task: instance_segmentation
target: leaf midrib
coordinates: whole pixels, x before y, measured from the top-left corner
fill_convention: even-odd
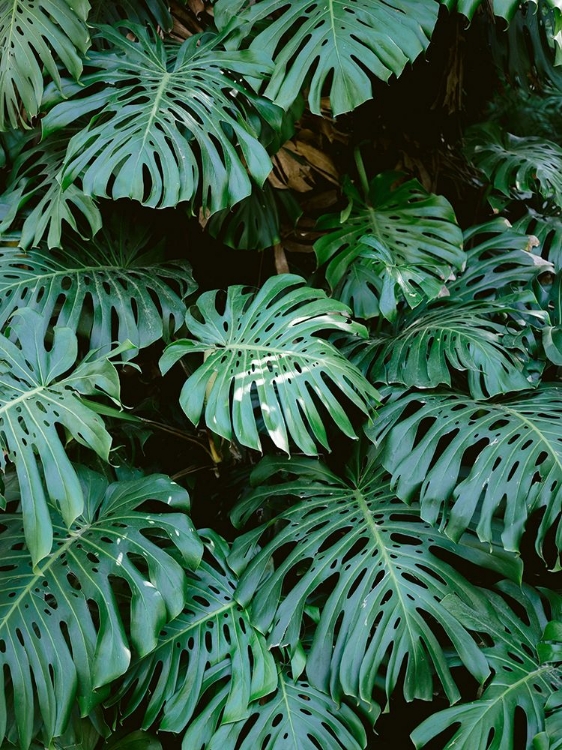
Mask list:
[[[89,530],[90,525],[86,525],[77,530],[69,530],[66,542],[53,553],[52,552],[46,564],[33,575],[31,580],[20,593],[3,619],[0,623],[0,632],[13,614],[19,607],[23,599],[28,596],[30,592],[36,585],[38,580],[44,578],[45,574],[72,545],[82,536],[85,531]]]

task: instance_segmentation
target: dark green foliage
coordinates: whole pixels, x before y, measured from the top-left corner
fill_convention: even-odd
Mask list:
[[[415,0],[283,0],[119,0],[5,0],[0,15],[0,747],[48,750],[364,750],[375,747],[557,750],[562,747],[562,601],[557,574],[562,566],[562,138],[560,131],[562,13],[555,0]]]

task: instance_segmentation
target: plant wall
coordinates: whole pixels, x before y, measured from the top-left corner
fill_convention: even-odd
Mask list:
[[[562,14],[557,2],[453,0],[177,0],[1,0],[0,7],[0,734],[1,749],[357,750],[396,747],[484,750],[555,750],[562,747],[562,277]]]

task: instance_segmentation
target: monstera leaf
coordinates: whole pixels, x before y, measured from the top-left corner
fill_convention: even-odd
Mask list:
[[[482,649],[493,672],[493,676],[480,696],[472,702],[451,707],[432,715],[413,732],[412,738],[417,748],[421,748],[444,731],[456,727],[456,731],[445,744],[439,744],[446,750],[499,750],[516,747],[537,748],[532,739],[545,728],[545,709],[550,698],[556,694],[562,678],[562,669],[559,664],[541,662],[539,654],[540,642],[547,620],[539,595],[529,587],[522,588],[504,583],[499,588],[524,609],[526,621],[521,619],[505,599],[497,594],[487,593],[488,607],[483,611],[480,600],[477,608],[462,602],[453,595],[444,602],[448,609],[471,630],[491,638],[493,644]],[[525,719],[520,724],[516,719],[518,712]]]
[[[182,743],[183,750],[194,748],[201,750],[275,750],[281,748],[288,750],[317,750],[324,747],[333,750],[363,750],[366,746],[365,731],[361,722],[353,711],[344,705],[336,705],[328,696],[312,687],[304,680],[295,681],[285,674],[279,673],[279,688],[268,699],[252,703],[249,720],[229,723],[221,719],[222,710],[228,700],[229,686],[225,686],[213,696],[206,707],[188,729]]]
[[[504,195],[517,198],[527,199],[534,195],[538,195],[545,199],[553,199],[559,206],[562,202],[562,148],[556,144],[542,138],[534,137],[518,137],[502,131],[496,124],[488,124],[473,129],[467,140],[467,154],[495,188]]]
[[[562,473],[562,388],[543,386],[533,392],[493,402],[477,401],[455,393],[407,394],[387,404],[379,413],[377,422],[368,429],[369,436],[383,448],[382,463],[392,475],[392,485],[399,497],[408,502],[419,497],[423,518],[431,524],[440,523],[450,538],[457,539],[473,523],[481,540],[491,540],[494,518],[501,518],[503,523],[502,540],[507,550],[517,550],[528,516],[539,509],[544,509],[536,537],[536,547],[540,554],[547,533],[551,527],[557,549],[562,550],[562,529],[560,525]]]
[[[277,672],[273,657],[267,648],[264,637],[253,627],[248,611],[239,606],[234,597],[237,581],[226,561],[230,548],[215,532],[205,531],[203,535],[207,543],[207,556],[196,571],[188,575],[188,590],[182,613],[162,630],[156,648],[129,670],[121,692],[131,690],[125,715],[131,713],[145,697],[150,696],[144,717],[143,727],[148,728],[164,713],[158,724],[160,730],[178,733],[185,729],[200,701],[203,684],[209,688],[213,668],[227,661],[230,665],[229,691],[224,708],[223,721],[227,723],[248,718],[250,702],[262,699],[277,688]]]
[[[21,223],[21,236],[18,243],[24,250],[37,246],[44,238],[50,248],[60,247],[65,224],[83,236],[93,236],[101,228],[102,220],[96,201],[82,192],[76,184],[63,188],[60,182],[60,173],[68,145],[69,135],[67,131],[61,134],[56,133],[32,148],[25,149],[16,160],[10,173],[7,189],[0,197],[0,201],[4,206],[1,216],[0,234],[4,234]]]
[[[124,20],[140,24],[155,23],[166,31],[170,31],[173,25],[173,21],[168,3],[164,0],[114,0],[110,4],[104,0],[90,0],[91,8],[88,18],[89,23],[98,25],[105,24],[115,25]]]
[[[38,114],[44,88],[43,68],[55,82],[60,83],[58,63],[62,64],[75,79],[82,73],[82,57],[89,45],[89,36],[86,24],[90,3],[86,0],[4,0],[0,6],[0,82],[0,131],[16,128]]]
[[[491,300],[507,296],[521,289],[527,289],[533,280],[543,273],[554,273],[554,268],[551,262],[543,259],[535,249],[541,244],[540,239],[531,233],[526,234],[524,229],[519,223],[512,227],[506,219],[497,218],[485,224],[471,228],[464,233],[464,239],[467,256],[466,268],[458,277],[447,285],[451,299],[462,301],[483,300]]]
[[[89,124],[70,140],[61,178],[63,190],[78,180],[86,195],[116,198],[131,198],[153,208],[169,207],[197,197],[203,207],[213,212],[232,205],[250,194],[253,180],[261,186],[272,168],[268,154],[258,139],[267,122],[273,129],[280,124],[281,109],[256,95],[242,83],[246,77],[262,77],[268,69],[268,58],[263,54],[249,51],[227,52],[220,48],[219,38],[211,34],[191,36],[180,46],[168,46],[155,34],[140,26],[130,25],[137,41],[123,34],[121,27],[103,27],[103,36],[113,47],[109,50],[90,54],[89,64],[100,71],[88,76],[79,95],[55,106],[42,121],[45,136],[87,113],[94,115]],[[90,94],[90,88],[101,82],[105,87]]]
[[[471,21],[477,9],[483,4],[481,0],[441,0],[439,1],[450,10],[455,10],[465,16]],[[503,18],[509,22],[520,5],[520,0],[493,0],[490,4],[495,15]]]
[[[266,459],[256,470],[252,480],[264,483],[237,509],[233,520],[237,523],[276,498],[293,495],[301,500],[271,519],[267,524],[236,539],[229,564],[243,574],[235,596],[242,606],[248,606],[259,629],[269,633],[269,644],[296,647],[302,632],[304,607],[313,600],[321,609],[305,667],[310,681],[338,701],[350,694],[371,707],[374,684],[383,682],[388,697],[402,680],[405,698],[432,700],[435,673],[451,702],[461,697],[449,669],[446,650],[451,647],[480,683],[488,673],[487,665],[464,626],[442,606],[443,597],[456,592],[462,599],[475,589],[442,555],[451,552],[478,565],[495,565],[506,574],[517,576],[515,558],[504,553],[494,558],[469,535],[457,545],[422,521],[416,508],[407,509],[391,490],[386,475],[372,455],[363,465],[351,466],[347,478],[340,478],[319,462],[303,459],[284,461]],[[286,482],[266,483],[269,476],[280,470],[289,475]],[[273,556],[277,565],[264,586],[259,586]],[[446,634],[446,644],[439,635]]]
[[[346,191],[351,211],[343,222],[340,214],[324,216],[318,223],[318,228],[332,230],[314,244],[319,264],[326,264],[326,278],[341,300],[351,305],[356,316],[368,318],[381,313],[390,320],[396,319],[399,298],[406,301],[410,307],[415,307],[425,299],[438,297],[444,290],[444,282],[450,278],[454,269],[460,270],[466,261],[462,247],[462,233],[456,222],[452,207],[444,197],[428,194],[415,179],[399,185],[400,176],[394,173],[383,173],[376,176],[370,184],[368,195],[363,197],[353,185],[347,184]]]
[[[284,219],[293,228],[303,211],[290,190],[275,189],[267,181],[262,188],[254,188],[251,194],[232,209],[220,211],[212,216],[207,225],[207,229],[211,235],[227,245],[236,249],[260,250],[272,247],[281,242],[281,223]]]
[[[332,344],[319,337],[319,332],[342,331],[359,335],[366,334],[363,327],[349,320],[347,307],[326,297],[324,293],[306,286],[303,279],[295,275],[284,274],[268,279],[257,295],[237,285],[228,289],[225,306],[219,305],[218,292],[207,292],[200,297],[196,307],[186,316],[186,324],[193,338],[178,341],[168,346],[161,360],[160,367],[164,373],[182,356],[192,353],[205,354],[205,360],[186,381],[180,397],[180,404],[191,421],[197,425],[203,413],[207,427],[228,440],[235,438],[243,445],[260,450],[261,444],[254,408],[258,405],[265,429],[275,445],[289,453],[291,438],[300,450],[308,454],[317,454],[317,442],[328,448],[328,440],[323,420],[329,414],[338,428],[351,438],[356,436],[343,402],[353,404],[365,414],[369,414],[379,395]]]
[[[562,217],[558,208],[549,213],[540,213],[528,207],[527,214],[514,223],[514,228],[527,234],[532,236],[536,236],[540,244],[541,251],[544,257],[554,264],[556,271],[562,270]]]
[[[197,568],[203,548],[185,512],[188,506],[187,493],[168,478],[160,475],[108,484],[107,480],[95,472],[79,470],[85,509],[69,530],[56,514],[53,520],[55,549],[39,569],[34,569],[26,547],[21,515],[2,515],[0,590],[0,659],[2,680],[0,692],[0,738],[5,734],[7,719],[7,696],[11,696],[20,747],[28,748],[36,719],[40,717],[44,732],[50,739],[64,731],[72,704],[77,700],[84,715],[108,695],[101,688],[125,672],[131,659],[131,647],[143,656],[157,645],[157,635],[164,623],[178,615],[183,609],[186,581],[183,567]],[[158,501],[177,512],[146,512],[138,509],[146,501]],[[126,634],[122,613],[125,601],[130,613],[129,639]],[[183,566],[175,561],[171,551],[178,550]]]
[[[8,461],[13,462],[19,479],[25,538],[35,564],[51,551],[52,531],[48,499],[56,503],[65,522],[69,527],[83,511],[83,493],[75,471],[69,459],[59,430],[63,428],[79,443],[92,449],[103,459],[108,460],[111,438],[98,415],[81,400],[80,396],[106,394],[115,401],[119,396],[119,380],[114,365],[106,358],[88,357],[75,367],[78,351],[76,335],[68,328],[55,328],[51,347],[47,350],[43,337],[44,323],[38,312],[22,308],[14,317],[10,327],[17,344],[0,335],[0,466],[4,471]]]
[[[404,328],[393,335],[376,339],[378,345],[369,352],[373,363],[370,374],[372,382],[399,383],[420,388],[431,388],[442,384],[451,385],[453,374],[466,371],[469,390],[474,398],[484,399],[512,391],[525,390],[532,387],[524,371],[525,350],[510,349],[511,336],[505,324],[493,322],[490,317],[506,312],[505,304],[477,302],[434,306],[411,321],[407,319]]]
[[[276,66],[264,94],[286,109],[292,104],[303,87],[307,85],[309,107],[313,113],[320,114],[322,96],[329,96],[332,111],[335,116],[353,109],[372,97],[371,75],[386,81],[393,74],[399,76],[405,67],[427,49],[438,16],[438,5],[430,0],[392,0],[388,2],[360,0],[350,5],[339,0],[318,1],[293,0],[280,6],[278,0],[260,0],[254,3],[247,0],[219,0],[215,5],[215,18],[219,28],[235,26],[234,41],[243,41],[254,26],[258,28],[249,48],[271,52]]]
[[[158,248],[148,249],[152,240],[151,231],[124,223],[120,227],[107,224],[95,241],[86,244],[76,239],[60,251],[33,250],[24,254],[8,241],[0,244],[0,328],[4,326],[14,312],[23,307],[30,308],[40,313],[45,329],[50,322],[87,334],[91,349],[108,351],[112,342],[129,340],[138,348],[146,347],[162,337],[168,338],[183,322],[186,310],[183,298],[196,289],[189,264],[182,261],[162,262]]]

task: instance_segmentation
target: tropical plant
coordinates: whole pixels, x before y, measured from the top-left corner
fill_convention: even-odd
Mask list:
[[[562,595],[556,575],[562,566],[562,202],[560,121],[562,12],[555,0],[356,0],[214,0],[2,0],[0,15],[0,747],[28,749],[359,750],[382,747],[553,750],[562,747]]]

